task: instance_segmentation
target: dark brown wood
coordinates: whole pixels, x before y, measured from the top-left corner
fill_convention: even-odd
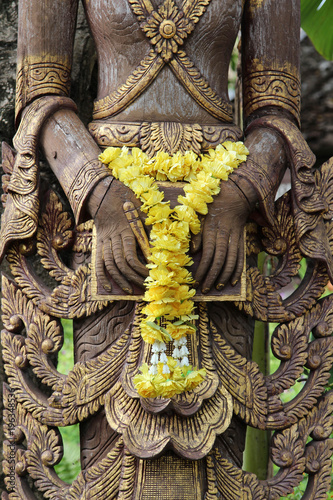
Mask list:
[[[313,173],[314,157],[299,132],[299,0],[246,0],[122,0],[83,1],[99,58],[98,93],[89,130],[82,124],[68,95],[77,2],[73,0],[20,0],[16,118],[19,126],[14,142],[16,152],[4,147],[4,212],[1,253],[6,253],[13,277],[3,277],[3,355],[8,383],[5,387],[5,429],[4,466],[7,490],[1,499],[35,499],[30,479],[46,498],[73,500],[87,498],[216,500],[226,498],[276,499],[293,491],[306,472],[309,479],[304,499],[325,499],[330,485],[330,469],[333,393],[325,391],[332,365],[332,298],[320,299],[332,269],[332,235],[333,159]],[[143,259],[149,249],[142,231],[144,221],[137,198],[98,161],[101,146],[139,147],[151,156],[159,152],[205,152],[225,140],[239,141],[243,133],[234,123],[227,91],[229,61],[240,25],[242,29],[242,58],[245,143],[251,154],[221,187],[204,220],[202,232],[192,240],[192,252],[197,254],[196,280],[203,300],[198,303],[197,331],[190,337],[190,363],[206,370],[206,379],[193,390],[170,398],[140,398],[132,382],[141,364],[150,358],[150,348],[141,338],[142,302],[124,301],[126,294],[136,293],[148,272]],[[262,480],[240,469],[247,425],[272,432],[271,459],[281,469],[275,477]],[[81,423],[82,471],[70,486],[62,482],[53,470],[63,453],[58,427]],[[275,374],[265,375],[251,359],[254,320],[278,323],[272,338],[272,352],[281,362]],[[74,320],[75,365],[67,376],[58,372],[53,362],[63,342],[62,318]],[[72,213],[65,209],[59,193],[39,187],[38,148],[42,150],[69,203]],[[284,287],[297,277],[301,260],[308,257],[308,269],[296,291],[289,298],[283,295]],[[261,250],[270,255],[276,264],[267,277],[253,263]],[[292,190],[275,202],[276,191],[287,166],[291,168]],[[286,404],[280,396],[302,376],[306,378],[303,390]],[[215,300],[224,296],[217,288],[231,289],[244,271],[243,283],[231,303]],[[53,289],[36,270],[37,260],[54,281]],[[114,300],[110,289],[116,283],[121,300]],[[243,272],[246,253],[249,264]]]

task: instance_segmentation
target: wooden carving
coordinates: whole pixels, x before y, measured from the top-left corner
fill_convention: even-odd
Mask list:
[[[306,474],[308,480],[303,499],[325,500],[331,481],[333,391],[326,391],[333,362],[333,298],[321,296],[332,273],[333,226],[332,219],[333,159],[313,171],[314,158],[298,130],[299,110],[298,50],[299,12],[298,1],[170,0],[143,0],[103,1],[100,6],[84,2],[100,60],[98,95],[89,134],[75,113],[75,106],[67,95],[77,2],[44,2],[42,12],[36,0],[20,0],[20,27],[16,151],[3,147],[4,210],[1,253],[6,255],[12,276],[2,276],[3,356],[7,380],[4,389],[4,467],[7,491],[2,493],[2,500],[35,500],[39,494],[53,500],[113,499],[170,500],[275,499],[291,494]],[[143,341],[140,331],[144,304],[142,298],[150,250],[139,200],[98,161],[101,146],[139,147],[151,157],[159,153],[205,153],[224,141],[236,142],[244,133],[234,124],[226,90],[229,58],[241,23],[243,36],[242,52],[245,143],[249,151],[248,160],[232,173],[210,205],[200,233],[192,238],[191,247],[198,290],[194,333],[189,338],[189,363],[206,373],[204,380],[191,391],[154,398],[139,396],[134,381],[142,364],[150,360],[153,348]],[[279,471],[265,480],[241,469],[246,426],[272,432],[271,458]],[[59,428],[79,423],[81,428],[81,472],[70,485],[61,480],[54,469],[64,455]],[[275,373],[265,375],[251,358],[254,320],[276,324],[270,348],[280,363]],[[63,345],[62,319],[73,319],[75,364],[67,375],[58,372],[56,358]],[[40,183],[38,153],[40,148],[62,186],[63,193]],[[292,189],[275,201],[275,194],[287,164],[291,168]],[[302,259],[307,259],[307,271],[294,292],[287,297],[284,290],[298,275]],[[256,257],[264,250],[274,262],[270,273],[263,274],[256,265]],[[286,403],[281,395],[302,378],[303,389]],[[293,26],[288,39],[279,27],[282,15]],[[164,187],[172,203],[177,197],[179,187]],[[51,13],[55,23],[44,30]],[[71,208],[63,203],[64,192]]]

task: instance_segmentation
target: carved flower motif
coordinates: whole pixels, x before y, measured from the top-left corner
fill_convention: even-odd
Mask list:
[[[143,27],[143,30],[150,39],[151,44],[155,45],[155,49],[161,56],[165,62],[171,61],[172,55],[178,51],[178,46],[183,44],[184,40],[193,28],[193,24],[185,17],[183,12],[178,9],[173,0],[166,0],[158,10],[153,12],[147,22]]]

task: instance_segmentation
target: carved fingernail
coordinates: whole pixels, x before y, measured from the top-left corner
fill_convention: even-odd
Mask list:
[[[124,288],[124,291],[129,294],[132,295],[133,294],[133,290],[130,288]]]
[[[112,290],[112,289],[111,285],[105,284],[104,283],[103,287],[106,291],[111,292]]]
[[[231,282],[232,287],[233,286],[234,286],[238,283],[238,279],[237,279]]]
[[[207,293],[208,293],[210,289],[208,288],[204,288],[203,290],[202,288],[202,293],[206,294]]]
[[[222,290],[223,289],[225,285],[221,283],[217,285],[216,288],[218,290]]]

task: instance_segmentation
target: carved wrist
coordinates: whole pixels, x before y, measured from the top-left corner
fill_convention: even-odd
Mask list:
[[[292,115],[298,125],[300,124],[300,82],[298,76],[279,70],[267,70],[263,71],[256,71],[252,72],[245,77],[243,83],[244,111],[245,123],[251,115],[256,114],[263,108],[276,107],[286,111]]]

